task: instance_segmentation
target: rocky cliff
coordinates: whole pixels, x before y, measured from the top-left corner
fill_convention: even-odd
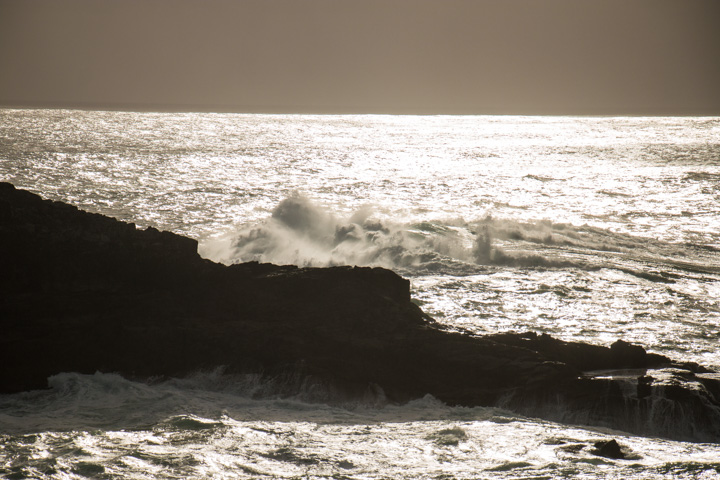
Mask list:
[[[429,393],[446,403],[464,405],[497,405],[556,420],[618,427],[638,433],[661,433],[672,438],[720,441],[720,383],[697,364],[680,364],[621,341],[607,347],[570,343],[530,333],[477,337],[444,331],[410,301],[409,282],[388,270],[377,268],[338,267],[321,269],[253,263],[225,266],[198,257],[197,241],[151,228],[141,230],[130,224],[45,199],[0,182],[0,392],[8,393],[46,387],[47,376],[66,371],[86,373],[117,372],[137,380],[157,376],[178,376],[223,365],[228,372],[291,373],[330,386],[342,395],[353,396],[380,387],[390,401],[403,402]],[[678,410],[672,421],[657,412],[658,402],[671,402],[664,411]],[[590,370],[634,369],[622,374],[587,374]],[[678,414],[689,427],[677,428]]]

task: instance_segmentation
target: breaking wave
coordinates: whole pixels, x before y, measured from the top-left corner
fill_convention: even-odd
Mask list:
[[[200,253],[207,258],[227,264],[252,261],[309,266],[356,265],[369,266],[381,266],[389,268],[420,266],[445,257],[471,262],[471,250],[472,236],[466,233],[463,228],[454,225],[428,222],[414,225],[404,225],[391,222],[382,222],[373,218],[371,207],[362,208],[346,219],[342,219],[298,194],[282,200],[273,211],[271,217],[259,225],[249,227],[203,243]]]
[[[598,412],[563,404],[522,402],[509,410],[502,403],[489,407],[449,406],[429,394],[401,405],[388,402],[380,386],[369,385],[367,391],[358,395],[343,394],[329,385],[294,372],[276,376],[257,374],[226,374],[221,367],[211,371],[198,372],[185,378],[169,378],[138,382],[110,373],[83,374],[68,372],[48,377],[49,389],[0,396],[0,431],[4,434],[24,434],[41,431],[60,431],[106,429],[204,430],[222,427],[222,419],[292,422],[303,421],[327,422],[369,421],[486,420],[505,423],[536,415],[555,421],[585,425],[595,423],[587,419]],[[706,402],[707,391],[695,377],[666,379],[678,374],[668,369],[651,371],[659,386],[653,386],[644,404],[638,401],[636,384],[632,380],[635,371],[605,371],[596,374],[628,375],[627,387],[622,394],[628,402],[639,403],[627,419],[608,415],[605,428],[631,427],[644,435],[683,438],[689,441],[709,441],[708,432],[717,432],[717,424],[700,425],[666,387],[674,382],[696,384],[696,402]],[[446,433],[440,442],[457,441]],[[705,374],[715,386],[717,374]],[[655,419],[647,423],[647,414]]]
[[[404,223],[375,218],[370,207],[363,207],[348,218],[342,218],[297,193],[279,202],[269,218],[259,224],[246,227],[206,241],[200,247],[200,254],[214,261],[229,264],[252,261],[313,267],[341,265],[378,266],[397,270],[407,274],[441,273],[472,274],[493,266],[524,268],[574,268],[586,270],[613,268],[651,281],[670,283],[679,275],[675,272],[720,275],[720,264],[714,258],[714,252],[700,246],[672,244],[586,225],[580,226],[544,220],[526,222],[510,219],[493,218],[490,214],[472,222],[461,219]]]
[[[171,416],[183,415],[191,412],[195,415],[217,418],[227,415],[237,418],[260,416],[269,419],[288,419],[295,415],[322,415],[334,409],[342,409],[354,411],[373,410],[387,406],[388,402],[382,389],[375,385],[369,385],[365,391],[351,395],[340,391],[332,385],[293,371],[273,376],[258,373],[226,374],[221,366],[213,370],[201,371],[183,378],[151,379],[147,382],[133,381],[113,373],[82,374],[75,372],[59,373],[48,378],[48,389],[0,395],[0,433],[24,433],[44,430],[67,431],[79,428],[128,428],[133,429],[155,424]]]

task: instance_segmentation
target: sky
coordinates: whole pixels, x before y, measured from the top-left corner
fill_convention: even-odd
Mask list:
[[[417,113],[622,115],[720,115],[720,0],[66,0],[0,0],[0,106],[69,106],[99,108],[309,113]]]

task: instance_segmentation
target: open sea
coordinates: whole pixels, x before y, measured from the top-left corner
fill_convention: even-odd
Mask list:
[[[563,339],[608,345],[620,338],[677,360],[696,362],[720,371],[720,117],[603,117],[267,115],[0,109],[0,179],[52,199],[66,201],[82,209],[196,238],[201,255],[224,264],[251,260],[304,266],[367,265],[389,267],[410,280],[413,300],[445,327],[470,334],[534,331]],[[186,378],[146,383],[131,382],[108,371],[87,376],[67,371],[48,379],[49,390],[0,396],[0,478],[104,478],[157,479],[205,478],[388,479],[589,479],[720,478],[720,444],[675,441],[525,417],[497,408],[452,408],[427,395],[405,405],[390,405],[380,396],[348,402],[300,394],[286,397],[257,377],[224,375],[220,369]],[[630,455],[617,461],[593,455],[592,442],[615,438]]]

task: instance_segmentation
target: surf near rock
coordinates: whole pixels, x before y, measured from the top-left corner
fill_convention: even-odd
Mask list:
[[[719,385],[717,378],[698,365],[678,363],[623,342],[606,347],[567,342],[532,334],[508,334],[477,337],[443,331],[410,299],[409,282],[387,269],[350,267],[306,268],[255,263],[224,266],[199,257],[195,240],[150,228],[141,231],[133,225],[50,201],[2,182],[0,186],[0,318],[3,334],[0,338],[0,391],[7,393],[47,387],[47,377],[62,372],[116,372],[130,378],[183,375],[223,365],[228,373],[294,374],[332,388],[339,395],[349,398],[380,388],[390,402],[403,402],[429,394],[451,405],[503,406],[529,415],[690,440],[720,441]],[[633,369],[630,376],[601,372]],[[668,415],[658,415],[660,405],[665,405]]]

